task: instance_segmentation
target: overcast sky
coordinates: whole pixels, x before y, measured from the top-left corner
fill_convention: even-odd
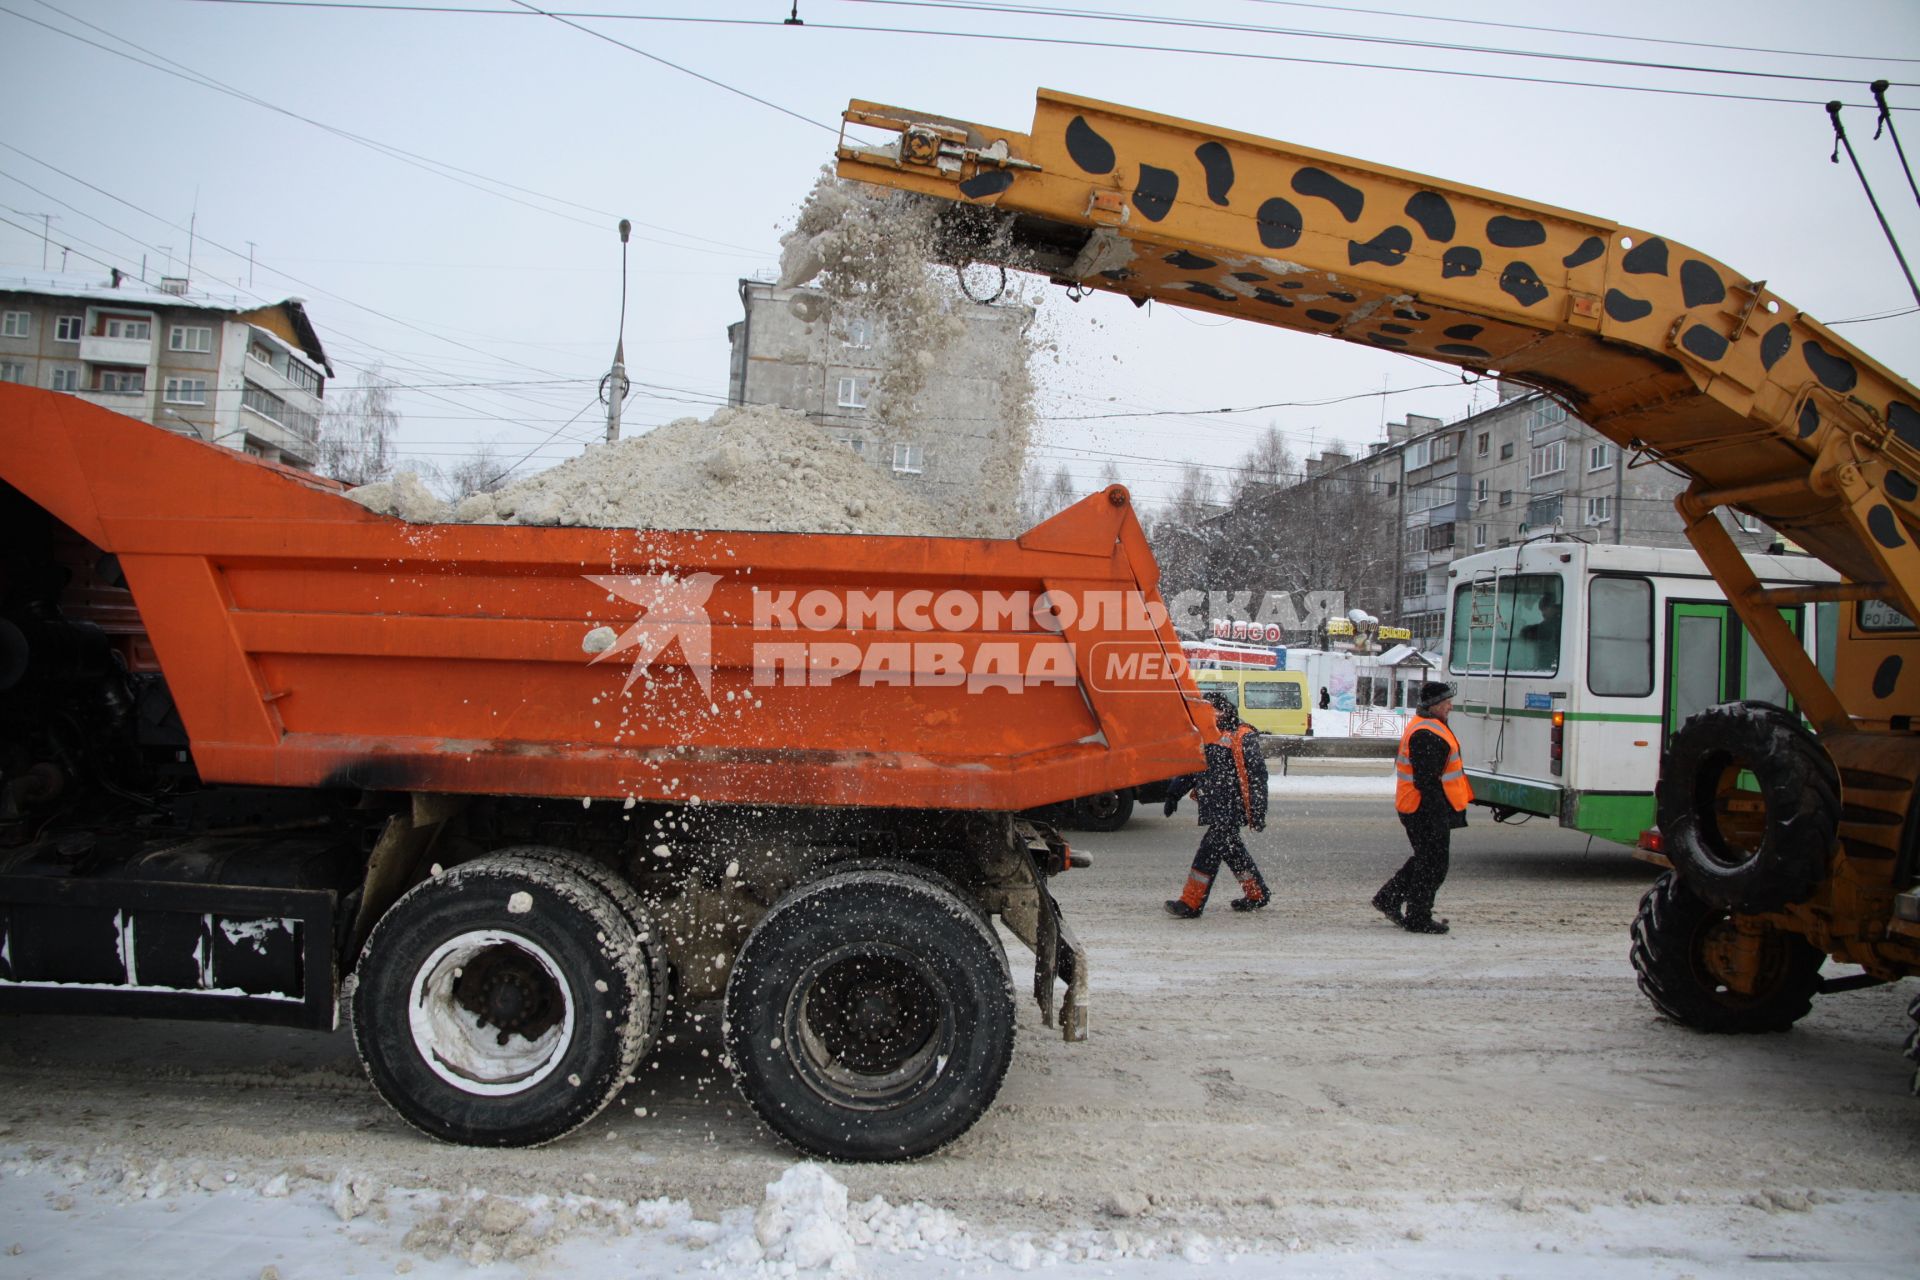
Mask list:
[[[304,297],[344,388],[375,362],[404,387],[406,455],[447,465],[487,440],[531,469],[570,456],[601,431],[594,389],[609,363],[619,314],[617,219],[634,220],[627,333],[630,430],[713,409],[727,393],[726,325],[740,317],[737,280],[775,267],[778,237],[833,149],[840,112],[854,96],[1025,131],[1038,87],[1060,89],[1411,169],[1631,224],[1701,249],[1829,323],[1910,311],[1917,305],[1849,165],[1832,165],[1827,99],[1849,103],[1842,117],[1907,256],[1920,268],[1920,213],[1889,139],[1875,140],[1869,81],[1888,78],[1901,141],[1920,163],[1920,17],[1915,0],[1552,3],[1283,3],[1278,0],[1066,0],[1057,4],[800,0],[801,26],[784,25],[790,2],[539,0],[548,17],[510,0],[447,0],[407,13],[405,0],[306,6],[259,0],[0,0],[0,276],[38,272],[49,223],[52,265],[105,274],[107,265],[183,275],[194,217],[193,285],[246,298]],[[1443,365],[1191,312],[1047,290],[1040,312],[1061,358],[1041,364],[1043,464],[1068,461],[1088,485],[1108,457],[1149,501],[1166,494],[1180,459],[1228,465],[1270,423],[1301,453],[1379,438],[1381,422],[1410,412],[1452,416],[1491,399]],[[1920,375],[1920,314],[1846,324],[1839,331],[1910,380]],[[1341,405],[1263,409],[1196,420],[1157,413],[1337,399]]]

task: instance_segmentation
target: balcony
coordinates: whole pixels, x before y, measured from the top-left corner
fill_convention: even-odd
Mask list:
[[[82,336],[79,355],[81,360],[88,363],[147,367],[153,363],[155,347],[153,338],[137,339],[107,337],[99,335]]]

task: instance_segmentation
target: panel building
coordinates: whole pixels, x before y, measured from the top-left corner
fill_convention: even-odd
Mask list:
[[[0,279],[0,379],[65,393],[176,432],[305,469],[314,466],[325,383],[333,371],[300,299],[264,305],[191,292],[184,280],[167,278],[157,287],[141,284],[117,271],[109,279],[73,274]]]
[[[917,412],[907,427],[889,423],[876,416],[876,389],[889,354],[887,332],[869,315],[835,311],[823,294],[757,280],[739,281],[744,317],[728,327],[731,350],[729,405],[775,405],[803,413],[834,438],[935,504],[986,496],[1012,513],[1025,454],[1024,430],[1008,430],[1024,414],[1028,388],[1021,335],[1034,318],[1032,308],[1017,304],[962,304],[954,313],[965,329],[927,373]],[[1005,483],[1006,494],[981,495],[983,476]]]

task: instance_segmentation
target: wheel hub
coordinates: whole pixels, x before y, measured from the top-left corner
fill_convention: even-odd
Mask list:
[[[533,1041],[557,1024],[561,1016],[548,978],[525,953],[510,947],[494,947],[482,953],[465,966],[453,989],[454,1000],[475,1016],[480,1025],[497,1029],[497,1043],[504,1046],[514,1034]]]

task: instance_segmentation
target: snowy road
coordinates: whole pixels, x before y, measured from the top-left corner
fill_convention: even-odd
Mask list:
[[[975,1130],[939,1156],[910,1166],[834,1168],[855,1201],[927,1202],[952,1218],[901,1209],[852,1214],[861,1267],[883,1276],[929,1274],[914,1248],[975,1275],[1091,1256],[1097,1274],[1164,1277],[1241,1254],[1234,1274],[1517,1274],[1742,1276],[1764,1260],[1795,1276],[1906,1272],[1920,1243],[1920,1102],[1907,1095],[1905,986],[1825,997],[1791,1035],[1709,1039],[1662,1022],[1633,987],[1625,929],[1652,871],[1619,851],[1546,827],[1476,825],[1456,839],[1454,872],[1440,900],[1456,931],[1440,939],[1401,934],[1365,905],[1404,851],[1387,803],[1297,775],[1275,793],[1276,820],[1252,845],[1278,895],[1273,911],[1181,922],[1162,915],[1198,834],[1189,817],[1142,813],[1122,833],[1079,837],[1095,862],[1057,885],[1094,961],[1092,1040],[1076,1047],[1055,1040],[1027,1005],[1014,1065],[996,1106]],[[15,1017],[0,1028],[0,1275],[210,1275],[471,1274],[753,1273],[751,1213],[793,1162],[731,1093],[710,1028],[684,1031],[608,1114],[563,1144],[528,1153],[440,1147],[404,1128],[362,1081],[347,1036],[217,1026]],[[530,1258],[502,1259],[551,1233]],[[657,1196],[690,1203],[634,1210]]]

